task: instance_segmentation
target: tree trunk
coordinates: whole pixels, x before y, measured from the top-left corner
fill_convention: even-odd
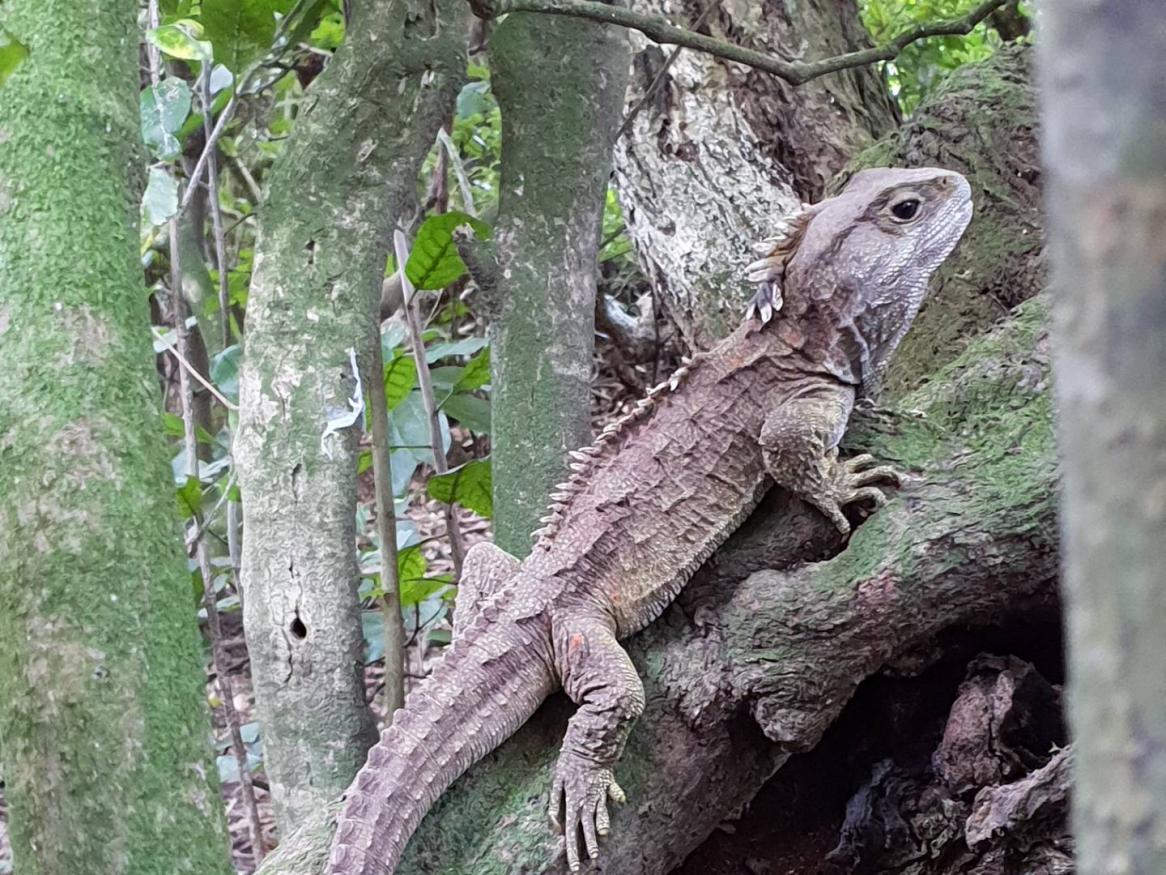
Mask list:
[[[617,773],[633,801],[615,818],[606,871],[662,874],[678,864],[723,820],[739,811],[793,750],[811,748],[863,680],[887,664],[910,663],[951,630],[995,623],[1033,611],[1055,621],[1055,462],[1050,430],[1042,304],[1031,302],[997,332],[981,337],[997,318],[1040,290],[1040,213],[1026,50],[1009,48],[991,63],[963,72],[914,123],[862,155],[863,163],[947,165],[969,174],[978,212],[966,240],[935,282],[928,315],[908,334],[882,400],[901,413],[854,426],[848,441],[923,477],[865,525],[845,550],[830,562],[742,580],[759,568],[789,568],[837,547],[823,522],[775,497],[713,558],[666,617],[631,642],[631,651],[648,687],[648,706]],[[414,837],[401,872],[565,872],[545,822],[544,801],[569,705],[557,698],[515,737],[450,790]],[[984,111],[990,101],[999,127],[1013,138],[1009,154],[994,152],[995,142],[975,121]]]
[[[1162,87],[1166,71],[1166,8],[1150,0],[1117,0],[1104,4],[1067,0],[1044,8],[1043,86],[1055,302],[1059,435],[1066,464],[1062,522],[1065,536],[1064,571],[1070,677],[1070,716],[1075,735],[1077,786],[1072,807],[1083,873],[1158,873],[1166,871],[1166,696],[1162,685],[1166,660],[1166,590],[1161,586],[1166,559],[1166,381],[1166,249],[1162,232],[1166,213],[1166,109]]]
[[[385,260],[394,223],[409,224],[416,210],[416,175],[441,123],[448,117],[464,73],[468,12],[461,0],[440,0],[435,6],[413,0],[378,0],[354,5],[347,41],[312,85],[288,148],[275,169],[263,213],[248,311],[245,357],[240,377],[241,409],[235,454],[246,511],[242,564],[246,630],[277,824],[285,831],[339,796],[363,761],[376,729],[364,700],[354,527],[357,430],[362,416],[347,417],[357,384],[353,357],[365,373],[364,392],[369,391],[368,366]]]
[[[590,443],[590,384],[598,246],[604,200],[611,167],[611,148],[626,88],[630,52],[624,31],[556,16],[519,13],[510,16],[491,34],[492,81],[503,115],[501,191],[496,234],[498,261],[489,334],[492,348],[493,384],[491,430],[496,544],[515,555],[526,556],[554,485],[566,478],[566,451]]]
[[[682,51],[616,147],[617,180],[628,228],[646,276],[689,342],[702,347],[731,331],[753,290],[742,277],[754,243],[770,235],[776,222],[804,201],[819,200],[827,183],[858,150],[893,128],[897,115],[875,68],[862,68],[824,77],[795,88],[767,74],[695,52]],[[736,4],[707,0],[689,0],[678,18],[689,27],[711,6],[703,32],[752,48],[788,57],[810,47],[815,56],[828,56],[870,45],[853,0],[796,2],[781,0]],[[628,108],[638,104],[674,49],[656,45],[638,34]],[[675,15],[675,7],[664,0],[636,0],[632,7],[643,13]]]
[[[207,739],[208,719],[190,583],[173,514],[172,480],[159,421],[159,393],[148,334],[149,318],[137,247],[140,144],[138,113],[138,3],[128,0],[83,4],[10,0],[3,5],[3,35],[24,45],[29,53],[2,87],[0,106],[0,721],[15,868],[23,875],[229,872],[226,838]]]

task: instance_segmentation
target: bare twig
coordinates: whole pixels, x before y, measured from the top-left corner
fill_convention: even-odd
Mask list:
[[[248,825],[254,860],[257,864],[264,856],[265,850],[255,795],[238,713],[235,707],[220,619],[217,608],[213,574],[205,538],[201,536],[194,539],[194,550],[203,584],[203,602],[207,615],[213,665],[218,696],[221,701],[239,773],[241,794],[248,814]],[[198,477],[197,435],[194,420],[194,395],[191,375],[195,376],[217,397],[226,403],[222,395],[192,367],[189,361],[189,338],[186,320],[186,309],[182,291],[181,259],[178,238],[179,213],[169,219],[170,280],[171,317],[175,332],[175,345],[167,348],[180,361],[179,380],[187,477]],[[149,55],[151,83],[157,85],[161,79],[161,58],[158,52]],[[159,22],[158,0],[149,0],[148,14],[151,27],[157,27]],[[201,513],[195,512],[191,524],[196,531],[203,528]],[[187,191],[186,204],[195,188],[192,184]]]
[[[609,5],[589,0],[474,0],[475,13],[481,16],[495,18],[507,13],[520,11],[576,17],[638,30],[656,42],[694,49],[767,72],[794,85],[798,85],[827,74],[882,61],[893,60],[907,45],[925,38],[944,35],[966,35],[992,12],[1009,0],[986,0],[962,17],[938,22],[921,24],[906,30],[884,45],[847,53],[813,62],[795,63],[671,25],[664,19],[637,13],[623,6]]]
[[[464,212],[473,217],[478,217],[468,177],[463,163],[455,145],[444,128],[440,128],[437,135],[439,143],[446,151],[458,182],[461,193]]]
[[[203,174],[211,155],[215,149],[218,141],[238,106],[241,94],[248,88],[260,70],[278,60],[288,46],[283,41],[292,22],[296,20],[307,4],[309,0],[297,0],[296,4],[281,20],[276,30],[273,41],[273,51],[250,67],[240,80],[236,81],[233,93],[207,137],[206,142],[191,172],[187,189],[180,203],[179,214],[185,211],[193,199],[195,190],[202,184]]]
[[[386,721],[391,723],[394,712],[404,704],[405,630],[401,613],[396,520],[392,483],[388,415],[385,395],[383,354],[379,320],[374,320],[371,372],[368,381],[368,398],[377,517],[377,528],[380,544],[383,626],[385,662],[384,677]]]
[[[165,349],[172,354],[181,366],[180,373],[189,374],[229,410],[238,411],[238,406],[231,402],[205,377],[192,364],[180,349],[186,345],[186,328],[184,319],[182,329],[181,344],[177,338],[174,344],[167,344]],[[172,254],[172,264],[177,264],[179,259],[174,250],[173,239],[171,244]],[[154,329],[154,339],[163,340],[165,336]]]
[[[408,260],[408,242],[403,232],[396,230],[394,234],[394,247],[401,280],[404,310],[411,337],[411,345],[416,366],[419,387],[426,416],[435,471],[439,474],[448,472],[448,465],[441,439],[437,406],[426,356],[421,327],[417,313],[414,289],[406,274],[404,267]],[[451,503],[446,505],[445,517],[450,544],[455,576],[460,575],[464,553],[455,506]]]
[[[613,140],[617,141],[627,132],[642,109],[652,97],[663,81],[668,71],[678,57],[683,47],[678,45],[674,48],[642,95],[640,99],[626,115]],[[691,29],[695,32],[699,30],[713,10],[718,4],[720,0],[710,0]]]

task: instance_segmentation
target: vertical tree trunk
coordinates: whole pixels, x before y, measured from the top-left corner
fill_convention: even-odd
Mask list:
[[[7,0],[0,15],[0,30],[27,47],[28,55],[0,90],[0,496],[0,729],[15,867],[22,875],[111,875],[115,873],[227,873],[229,868],[221,808],[214,785],[192,596],[177,529],[148,331],[148,311],[137,250],[139,138],[137,2],[129,1]]]
[[[898,118],[876,69],[862,68],[831,75],[795,88],[767,74],[695,52],[683,51],[664,76],[616,147],[617,180],[628,228],[647,277],[688,340],[702,347],[732,329],[754,289],[743,281],[743,268],[752,258],[750,245],[771,234],[777,220],[823,193],[825,183],[859,150],[893,128]],[[643,13],[664,14],[690,27],[710,7],[702,32],[776,55],[828,56],[869,45],[853,0],[766,0],[735,5],[724,0],[687,0],[678,11],[668,0],[636,0],[632,6]],[[659,46],[633,33],[636,49],[628,108],[639,104],[674,48]]]
[[[354,531],[356,446],[362,416],[346,418],[356,386],[352,355],[367,373],[383,271],[393,223],[407,224],[415,217],[417,171],[452,103],[464,74],[468,12],[462,0],[372,0],[354,5],[348,40],[312,86],[285,154],[275,169],[262,219],[248,312],[245,358],[240,378],[241,414],[235,453],[246,513],[243,552],[246,628],[277,823],[285,831],[338,796],[349,783],[376,734],[364,699]]]
[[[490,328],[493,367],[492,444],[496,543],[516,555],[526,555],[554,485],[564,479],[566,452],[590,442],[590,378],[598,248],[602,211],[611,165],[611,146],[623,104],[629,61],[628,39],[622,30],[561,17],[520,13],[508,16],[490,37],[493,83],[503,116],[502,176],[496,238],[498,254],[496,313]]]
[[[1055,371],[1060,413],[1059,433],[1065,469],[1062,518],[1065,540],[1063,567],[1068,619],[1071,723],[1076,737],[1075,827],[1081,873],[1160,873],[1166,870],[1166,596],[1162,578],[1166,560],[1166,252],[1162,229],[1166,218],[1166,7],[1155,0],[1062,0],[1044,7],[1043,64],[1045,143],[1055,294]]]

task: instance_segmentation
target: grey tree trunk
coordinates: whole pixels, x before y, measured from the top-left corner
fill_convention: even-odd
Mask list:
[[[1113,0],[1106,4],[1064,0],[1043,9],[1043,105],[1055,300],[1055,360],[1060,442],[1065,462],[1062,520],[1065,542],[1063,563],[1070,665],[1070,716],[1075,735],[1077,785],[1072,806],[1081,873],[1158,873],[1166,871],[1166,593],[1166,546],[1166,262],[1163,226],[1166,217],[1166,8],[1152,0]]]
[[[518,13],[509,16],[491,35],[492,82],[503,116],[502,178],[496,236],[498,260],[490,334],[493,367],[492,448],[496,544],[515,555],[526,556],[554,485],[566,478],[566,452],[590,442],[590,382],[598,247],[603,206],[611,165],[611,142],[619,123],[629,66],[629,46],[624,31],[563,17]]]
[[[384,268],[393,223],[407,224],[415,217],[417,173],[441,123],[448,117],[464,72],[468,11],[461,0],[379,0],[355,4],[347,41],[312,87],[292,138],[274,173],[262,217],[248,312],[245,358],[240,376],[241,416],[235,451],[246,516],[242,563],[246,631],[277,823],[284,832],[337,797],[349,783],[375,738],[375,727],[364,698],[354,522],[357,431],[363,418],[349,416],[355,388],[354,355],[367,378]]]
[[[825,185],[854,154],[894,127],[897,116],[876,70],[867,68],[831,75],[795,88],[766,74],[694,52],[683,51],[616,146],[617,181],[630,236],[655,292],[690,343],[704,347],[731,330],[753,290],[743,281],[742,269],[751,259],[751,244],[770,235],[777,220],[823,193]],[[786,57],[804,52],[827,56],[870,45],[853,0],[796,2],[777,0],[737,4],[690,0],[678,8],[665,0],[634,0],[636,11],[667,15],[690,27],[710,5],[704,33]],[[632,35],[636,50],[628,108],[638,104],[674,48],[658,46],[637,33]]]
[[[191,589],[173,509],[173,485],[159,419],[159,388],[149,338],[149,318],[137,247],[141,160],[138,108],[138,3],[114,0],[83,4],[7,0],[0,15],[5,36],[24,45],[29,53],[0,90],[0,528],[0,735],[15,870],[24,875],[128,875],[132,873],[229,873],[224,824],[207,740],[209,723]],[[101,58],[97,65],[80,62],[89,52]]]

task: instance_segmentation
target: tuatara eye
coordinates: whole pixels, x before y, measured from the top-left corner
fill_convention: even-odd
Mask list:
[[[895,204],[891,207],[891,211],[896,220],[905,222],[910,221],[917,216],[920,206],[920,201],[915,198],[909,198]]]

